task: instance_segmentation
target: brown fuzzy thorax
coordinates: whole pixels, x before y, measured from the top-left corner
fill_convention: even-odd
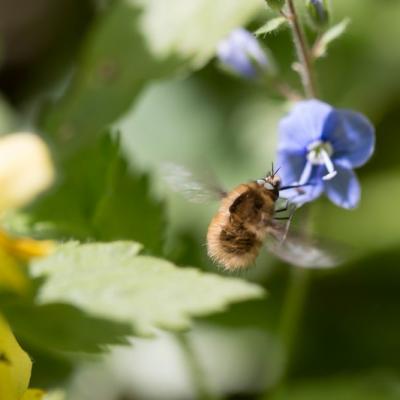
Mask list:
[[[227,269],[232,270],[249,267],[255,260],[258,255],[263,242],[267,234],[268,225],[273,215],[276,198],[276,194],[272,191],[268,190],[254,182],[247,184],[241,184],[229,193],[221,202],[220,208],[209,225],[207,237],[208,253],[211,258],[223,266]]]

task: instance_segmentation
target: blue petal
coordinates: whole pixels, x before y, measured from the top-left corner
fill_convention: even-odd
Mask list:
[[[279,128],[280,133],[278,149],[290,151],[299,151],[303,150],[312,142],[321,139],[324,134],[324,130],[331,128],[326,124],[328,117],[335,111],[330,105],[314,99],[297,102],[293,109],[281,122]]]
[[[334,151],[333,157],[334,162],[340,160],[342,165],[346,163],[353,168],[358,167],[366,163],[373,153],[375,144],[375,133],[374,128],[368,119],[363,114],[347,110],[338,110],[334,113],[336,118],[331,117],[327,119],[335,119],[337,123],[335,127],[327,133],[325,138],[332,144]]]
[[[255,65],[256,64],[261,68],[266,68],[268,64],[268,60],[264,51],[263,51],[255,37],[249,32],[244,29],[238,28],[232,32],[228,37],[220,42],[218,46],[217,53],[219,59],[224,65],[238,74],[248,78],[253,78],[257,75],[258,71]]]
[[[306,159],[305,154],[293,152],[279,151],[277,161],[277,166],[280,167],[279,174],[282,181],[282,186],[287,186],[295,184],[299,181],[306,164]],[[282,197],[289,199],[295,203],[302,204],[312,201],[320,196],[323,190],[323,183],[322,178],[323,172],[323,168],[319,166],[314,166],[309,181],[311,185],[300,188],[303,193],[299,194],[299,190],[293,189],[286,190],[281,193]]]
[[[315,184],[309,186],[305,186],[301,188],[301,192],[297,189],[291,189],[283,191],[279,194],[284,198],[288,199],[292,202],[301,205],[305,203],[310,202],[318,198],[322,194],[324,187],[322,181],[318,180]]]
[[[326,194],[331,201],[335,204],[343,208],[350,209],[356,207],[360,199],[361,189],[357,178],[355,174],[351,169],[340,166],[336,166],[337,174],[335,178],[331,180],[324,182],[324,187]]]
[[[276,167],[279,168],[279,174],[283,186],[293,185],[291,184],[298,182],[303,171],[306,163],[306,151],[298,152],[282,151],[282,150],[278,152],[276,163]]]

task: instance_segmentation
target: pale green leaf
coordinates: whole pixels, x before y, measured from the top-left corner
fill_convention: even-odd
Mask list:
[[[330,28],[323,34],[314,47],[313,52],[315,58],[319,58],[325,56],[327,52],[328,47],[333,41],[337,39],[345,33],[350,22],[350,18],[345,18],[344,20]]]
[[[263,5],[261,0],[149,0],[128,0],[133,4],[142,6],[141,27],[148,44],[155,55],[162,58],[172,55],[178,55],[181,59],[190,60],[190,66],[198,67],[202,65],[214,56],[216,47],[219,41],[231,31],[239,26],[246,25]]]
[[[63,152],[62,156],[67,157],[84,143],[90,143],[90,139],[119,118],[131,105],[146,85],[155,80],[175,75],[181,71],[201,67],[213,56],[220,40],[236,27],[247,24],[263,4],[262,0],[150,0],[122,0],[110,3],[106,11],[100,15],[92,26],[87,37],[82,40],[81,58],[78,63],[70,85],[63,96],[43,113],[42,130],[48,133]]]
[[[151,334],[156,327],[174,330],[188,328],[192,317],[205,315],[225,309],[231,303],[260,297],[265,293],[261,287],[236,278],[230,278],[202,272],[192,268],[179,268],[165,260],[138,254],[141,245],[133,242],[115,242],[108,244],[82,244],[70,243],[62,246],[57,253],[45,259],[36,261],[32,267],[33,275],[38,276],[46,276],[47,278],[39,293],[39,300],[44,303],[58,301],[71,303],[95,315],[121,321],[131,322],[137,334]]]
[[[346,32],[347,28],[350,23],[350,18],[345,18],[343,21],[333,26],[326,31],[315,44],[313,50],[313,54],[315,58],[325,57],[328,50],[328,46],[335,40],[339,38]]]
[[[256,36],[266,35],[275,31],[282,27],[287,21],[285,17],[277,17],[268,21],[254,32]]]

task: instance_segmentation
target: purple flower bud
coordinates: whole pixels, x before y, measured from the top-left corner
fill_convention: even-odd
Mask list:
[[[337,205],[344,208],[353,208],[358,204],[361,192],[359,183],[353,169],[365,164],[374,152],[375,136],[374,128],[366,117],[359,113],[348,110],[336,109],[329,105],[317,100],[305,100],[297,103],[291,113],[281,121],[278,151],[278,162],[283,185],[304,184],[310,184],[303,187],[300,195],[298,191],[285,192],[292,201],[302,204],[313,200],[325,193],[330,200]]]
[[[229,36],[220,42],[217,49],[217,56],[222,65],[237,74],[250,79],[255,78],[263,71],[266,71],[268,67],[268,58],[255,37],[248,31],[242,28],[238,28],[231,32]]]
[[[329,11],[328,7],[327,0],[307,0],[306,5],[309,15],[313,24],[318,28],[323,28],[327,26],[329,22]]]

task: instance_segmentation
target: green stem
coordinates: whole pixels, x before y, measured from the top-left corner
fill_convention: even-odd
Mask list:
[[[285,363],[284,368],[286,375],[290,367],[290,361],[293,355],[293,350],[295,339],[299,331],[300,323],[307,293],[308,281],[308,271],[304,269],[292,267],[290,273],[290,277],[287,291],[282,313],[282,317],[279,329],[280,337],[285,350]]]
[[[209,390],[203,370],[193,350],[193,347],[186,333],[176,333],[176,337],[185,356],[187,364],[192,380],[196,393],[196,400],[218,400],[218,397],[214,396]]]
[[[309,277],[309,271],[295,267],[291,267],[290,274],[286,294],[282,308],[282,315],[278,332],[284,352],[284,356],[282,369],[283,371],[279,381],[273,389],[264,395],[264,400],[281,399],[281,394],[285,386],[285,381],[290,370],[291,362],[293,358],[294,346],[296,338],[299,332],[304,306],[306,300]]]
[[[317,97],[316,83],[315,82],[313,67],[313,61],[308,43],[299,19],[293,0],[285,0],[289,14],[284,14],[288,20],[290,25],[298,59],[301,66],[300,74],[305,92],[308,98],[313,98]]]

